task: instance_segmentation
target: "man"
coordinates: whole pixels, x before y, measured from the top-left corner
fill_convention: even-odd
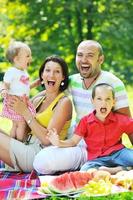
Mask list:
[[[69,92],[72,96],[73,101],[76,113],[76,123],[78,123],[81,118],[87,114],[93,111],[93,106],[91,102],[91,97],[92,89],[96,84],[103,83],[108,83],[114,88],[116,96],[115,95],[116,101],[115,107],[114,109],[118,112],[130,116],[130,110],[129,110],[127,94],[124,85],[121,80],[109,72],[101,70],[101,65],[104,61],[104,57],[103,52],[101,45],[97,42],[92,40],[85,40],[80,43],[77,49],[76,60],[76,64],[78,69],[80,73],[70,76],[70,81]],[[34,167],[39,173],[44,174],[51,174],[60,171],[71,170],[75,170],[82,166],[87,160],[87,153],[86,149],[84,145],[79,145],[75,147],[64,148],[50,147],[42,149],[37,155],[34,162]],[[73,127],[71,131],[73,134]],[[131,134],[132,140],[133,142],[133,137]]]
[[[112,73],[105,71],[101,70],[101,65],[102,65],[104,61],[104,57],[103,52],[101,45],[97,42],[93,40],[85,40],[80,43],[77,49],[76,58],[76,65],[79,72],[78,74],[71,75],[70,78],[70,82],[69,91],[72,96],[73,101],[77,117],[76,120],[78,123],[80,119],[87,114],[93,111],[93,106],[91,102],[91,98],[92,88],[96,85],[100,83],[107,83],[111,85],[114,88],[116,96],[115,95],[116,99],[115,111],[130,116],[130,110],[129,110],[127,94],[123,82],[114,75]]]

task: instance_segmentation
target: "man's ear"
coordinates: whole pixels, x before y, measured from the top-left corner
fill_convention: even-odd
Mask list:
[[[104,55],[100,55],[102,56],[99,56],[99,64],[102,64],[104,61]]]

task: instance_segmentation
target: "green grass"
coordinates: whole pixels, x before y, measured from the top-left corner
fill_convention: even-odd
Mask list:
[[[74,198],[60,197],[49,197],[48,200],[60,200],[58,199],[63,200],[71,200],[75,199],[80,200],[133,200],[133,193],[131,192],[124,192],[126,193],[121,193],[113,195],[95,197],[83,197],[85,198],[81,197],[82,198],[78,197],[80,198]]]

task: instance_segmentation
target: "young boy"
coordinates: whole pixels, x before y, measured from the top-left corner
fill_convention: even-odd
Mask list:
[[[55,129],[49,131],[48,135],[49,139],[53,145],[60,147],[69,147],[76,146],[83,137],[87,145],[88,157],[88,161],[82,166],[81,170],[86,171],[90,168],[100,168],[101,166],[110,167],[115,167],[119,166],[126,167],[133,166],[133,149],[129,149],[125,147],[122,143],[121,137],[123,133],[127,133],[129,135],[133,133],[133,119],[130,118],[124,115],[113,112],[113,108],[115,104],[115,96],[113,88],[108,84],[102,83],[95,86],[92,91],[92,102],[95,108],[94,112],[82,118],[76,128],[73,136],[69,139],[64,141],[60,140],[57,133]]]

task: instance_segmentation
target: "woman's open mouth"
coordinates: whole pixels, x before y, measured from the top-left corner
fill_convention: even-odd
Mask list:
[[[49,86],[54,86],[55,85],[55,81],[47,81]]]

